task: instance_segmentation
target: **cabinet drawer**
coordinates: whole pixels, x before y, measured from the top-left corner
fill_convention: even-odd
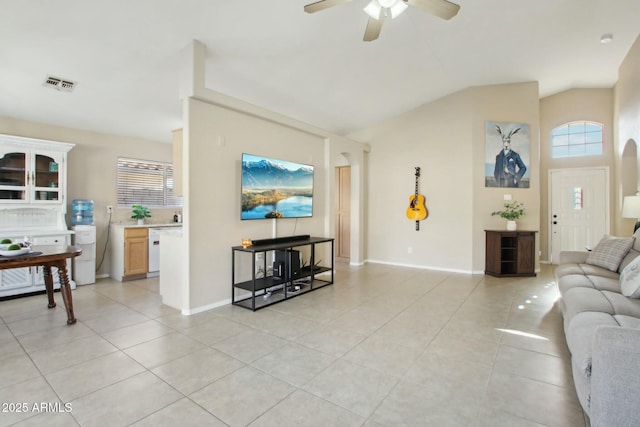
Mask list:
[[[59,245],[68,244],[67,237],[65,236],[34,236],[31,242],[35,245]]]
[[[142,237],[146,238],[148,235],[148,229],[146,228],[125,228],[124,233],[124,235],[125,239],[132,238],[138,238]]]

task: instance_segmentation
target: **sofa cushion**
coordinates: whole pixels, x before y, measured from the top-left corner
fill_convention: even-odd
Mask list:
[[[620,281],[617,277],[615,278],[596,276],[589,275],[588,278],[592,283],[595,289],[602,290],[606,290],[608,291],[620,293]]]
[[[574,274],[570,275],[567,275],[561,278],[558,282],[558,289],[563,298],[569,289],[578,287],[589,288],[599,290],[606,290],[620,293],[620,282],[617,277],[615,278],[587,275]]]
[[[640,241],[640,237],[634,240],[634,247],[631,248],[627,254],[623,259],[617,271],[621,273],[624,269],[628,265],[640,255],[640,251],[638,251],[634,249],[638,241]]]
[[[604,236],[596,246],[589,254],[586,261],[587,264],[593,265],[607,269],[611,271],[617,271],[623,259],[628,253],[634,242],[634,237],[624,238],[608,236]]]
[[[621,315],[614,315],[615,320],[617,321],[620,326],[628,328],[633,328],[640,329],[640,318],[635,317],[631,316]]]
[[[561,251],[558,258],[558,265],[573,264],[584,264],[589,253],[590,252],[582,250],[584,251]]]
[[[595,288],[589,277],[582,274],[571,274],[563,276],[557,283],[560,295],[564,297],[568,290],[574,288],[578,287],[589,288]]]
[[[608,300],[613,310],[613,314],[619,315],[623,315],[635,317],[640,317],[640,299],[634,299],[626,297],[618,292],[613,292],[604,290],[600,293]]]
[[[616,314],[610,300],[603,293],[608,291],[601,291],[593,288],[577,287],[568,290],[563,297],[564,309],[563,313],[565,333],[567,333],[570,323],[577,314],[584,312],[598,312],[611,315]]]
[[[637,251],[640,252],[640,227],[639,229],[635,231],[632,237],[637,238],[634,242],[632,248]]]
[[[556,270],[556,275],[558,278],[568,274],[579,274],[586,275],[607,277],[617,279],[620,277],[617,271],[611,271],[605,268],[599,267],[594,265],[586,264],[568,264],[566,265],[558,266]]]
[[[584,273],[583,269],[581,268],[581,264],[573,263],[566,264],[561,264],[556,267],[554,272],[557,279],[569,275],[583,275]]]
[[[640,258],[636,258],[624,268],[620,276],[620,283],[621,293],[625,296],[633,298],[640,298]]]
[[[579,371],[583,377],[589,378],[591,373],[591,366],[593,337],[595,328],[601,325],[619,326],[618,321],[610,314],[589,311],[580,313],[576,315],[566,331],[566,337],[567,345],[572,356],[573,363],[579,367]]]

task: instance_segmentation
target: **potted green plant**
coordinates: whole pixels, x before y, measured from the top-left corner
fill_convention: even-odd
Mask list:
[[[132,219],[136,219],[139,225],[143,225],[144,223],[145,218],[149,218],[151,217],[151,213],[148,208],[141,205],[132,205],[132,211],[133,215],[131,217]]]
[[[516,220],[523,216],[525,214],[525,210],[522,203],[516,201],[512,201],[514,202],[504,204],[504,210],[491,212],[493,217],[497,215],[507,220],[507,230],[511,231],[516,230]]]

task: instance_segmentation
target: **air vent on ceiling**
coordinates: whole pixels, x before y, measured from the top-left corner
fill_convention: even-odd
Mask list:
[[[57,77],[49,76],[45,79],[44,84],[45,86],[53,88],[60,91],[71,92],[73,91],[77,83],[66,79],[62,79]]]

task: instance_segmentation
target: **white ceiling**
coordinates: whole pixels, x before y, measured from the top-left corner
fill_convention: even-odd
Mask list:
[[[367,43],[361,41],[368,20],[362,9],[369,0],[358,0],[313,14],[303,13],[303,6],[314,0],[0,0],[0,116],[167,142],[172,129],[182,126],[178,84],[180,52],[196,38],[208,47],[206,84],[209,88],[336,133],[345,134],[399,114],[446,95],[471,86],[539,80],[541,97],[575,87],[610,87],[615,83],[619,65],[640,32],[640,0],[458,0],[460,13],[448,22],[411,7],[397,19],[385,21],[379,40]],[[58,92],[42,85],[47,74],[79,82],[74,93]],[[602,33],[613,33],[611,44],[600,44]]]

